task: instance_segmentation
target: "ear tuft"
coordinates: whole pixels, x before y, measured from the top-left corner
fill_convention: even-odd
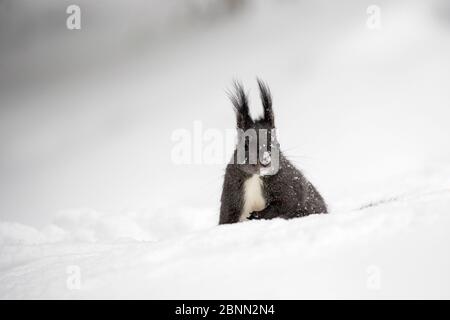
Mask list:
[[[242,129],[246,128],[252,124],[253,124],[253,120],[251,118],[249,114],[249,107],[248,98],[241,83],[236,80],[233,84],[233,90],[227,92],[228,95],[234,107],[236,114],[237,123],[237,127]]]
[[[272,98],[270,90],[268,86],[265,82],[258,78],[257,79],[258,84],[260,91],[260,97],[263,105],[264,115],[264,120],[271,124],[272,127],[274,127],[274,116],[272,106]]]

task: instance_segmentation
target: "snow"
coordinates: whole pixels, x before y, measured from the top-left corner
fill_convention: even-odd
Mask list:
[[[57,299],[75,298],[230,299],[366,298],[450,298],[450,236],[448,232],[450,225],[450,168],[426,176],[431,178],[423,180],[421,191],[414,185],[390,198],[381,198],[362,206],[350,209],[343,206],[327,215],[316,215],[292,220],[250,221],[232,225],[216,226],[213,220],[196,230],[184,230],[182,234],[150,240],[100,238],[107,228],[94,220],[105,221],[95,214],[73,213],[61,220],[65,222],[53,227],[57,232],[30,230],[27,226],[1,224],[2,240],[0,260],[0,297],[4,299],[44,298]],[[75,266],[79,271],[80,287],[73,289],[68,282],[71,278],[70,270]],[[136,232],[135,225],[115,221],[122,226],[129,226],[128,233],[140,237],[141,230]],[[86,230],[71,229],[85,219],[85,225],[97,226]],[[195,211],[186,210],[177,214],[195,218]],[[211,218],[217,214],[213,209],[209,211]],[[73,240],[80,234],[90,236]],[[404,181],[418,181],[408,176]],[[65,236],[56,240],[52,235]],[[26,241],[19,244],[17,238]]]
[[[373,31],[366,29],[366,6],[350,0],[345,5],[319,1],[314,5],[286,1],[282,4],[255,1],[242,13],[190,28],[189,15],[162,5],[150,11],[161,19],[142,19],[129,30],[121,27],[135,18],[133,12],[116,26],[123,8],[119,1],[112,10],[99,5],[91,8],[92,17],[99,14],[110,23],[103,27],[100,17],[84,34],[58,34],[53,44],[49,39],[15,55],[14,44],[2,47],[0,138],[2,154],[0,169],[0,299],[165,298],[207,299],[350,298],[450,298],[450,175],[448,71],[450,50],[448,20],[436,15],[437,8],[447,8],[444,1],[382,1],[382,30]],[[241,79],[250,89],[252,107],[257,100],[255,75],[267,80],[274,95],[275,116],[282,150],[312,181],[327,201],[331,213],[290,220],[253,221],[217,227],[220,192],[225,164],[181,165],[171,163],[172,133],[180,129],[195,131],[195,124],[224,131],[234,126],[233,113],[224,91],[234,77]],[[173,16],[184,16],[177,24],[168,23]],[[82,8],[90,9],[88,2],[79,1]],[[136,0],[137,8],[148,6]],[[145,37],[148,28],[156,33]]]

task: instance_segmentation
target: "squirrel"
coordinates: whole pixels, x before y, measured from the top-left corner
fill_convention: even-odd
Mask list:
[[[236,114],[236,123],[238,134],[238,141],[231,160],[226,169],[222,192],[219,224],[226,224],[239,222],[247,220],[281,218],[287,219],[315,214],[327,213],[327,207],[321,195],[308,179],[286,158],[280,150],[275,128],[274,115],[272,107],[272,97],[269,87],[261,80],[257,78],[263,109],[263,116],[257,119],[252,119],[249,112],[249,100],[241,83],[235,81],[233,92],[228,93]]]

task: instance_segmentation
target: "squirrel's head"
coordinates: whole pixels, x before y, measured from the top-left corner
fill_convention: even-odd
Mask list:
[[[230,98],[235,110],[238,135],[238,141],[233,158],[234,163],[241,170],[249,174],[270,175],[276,174],[279,169],[279,146],[277,142],[272,105],[272,97],[268,86],[258,78],[258,83],[263,109],[263,116],[257,119],[252,119],[249,112],[249,107],[248,98],[242,85],[236,81],[234,84],[234,91],[229,94]]]

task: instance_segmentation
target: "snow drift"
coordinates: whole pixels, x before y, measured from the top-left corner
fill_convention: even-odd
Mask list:
[[[421,177],[407,178],[402,181],[422,181],[422,187],[418,189],[416,185],[397,193],[395,197],[381,197],[371,202],[353,202],[354,210],[343,206],[327,215],[317,215],[291,220],[252,221],[231,225],[216,226],[212,223],[197,230],[186,230],[177,236],[150,241],[123,239],[90,242],[90,238],[76,241],[61,237],[56,244],[54,238],[43,239],[47,233],[20,226],[0,229],[3,241],[0,258],[0,297],[4,299],[29,298],[94,298],[249,299],[350,298],[450,298],[450,236],[448,232],[450,225],[450,197],[449,170],[440,170],[425,180]],[[4,230],[16,230],[15,241],[6,238]],[[78,287],[70,286],[74,276],[78,277]],[[22,245],[16,241],[21,237],[28,242]],[[193,217],[188,209],[181,214]],[[61,229],[59,233],[68,234],[68,230]],[[133,237],[142,236],[139,230]],[[75,276],[71,270],[77,270]]]

